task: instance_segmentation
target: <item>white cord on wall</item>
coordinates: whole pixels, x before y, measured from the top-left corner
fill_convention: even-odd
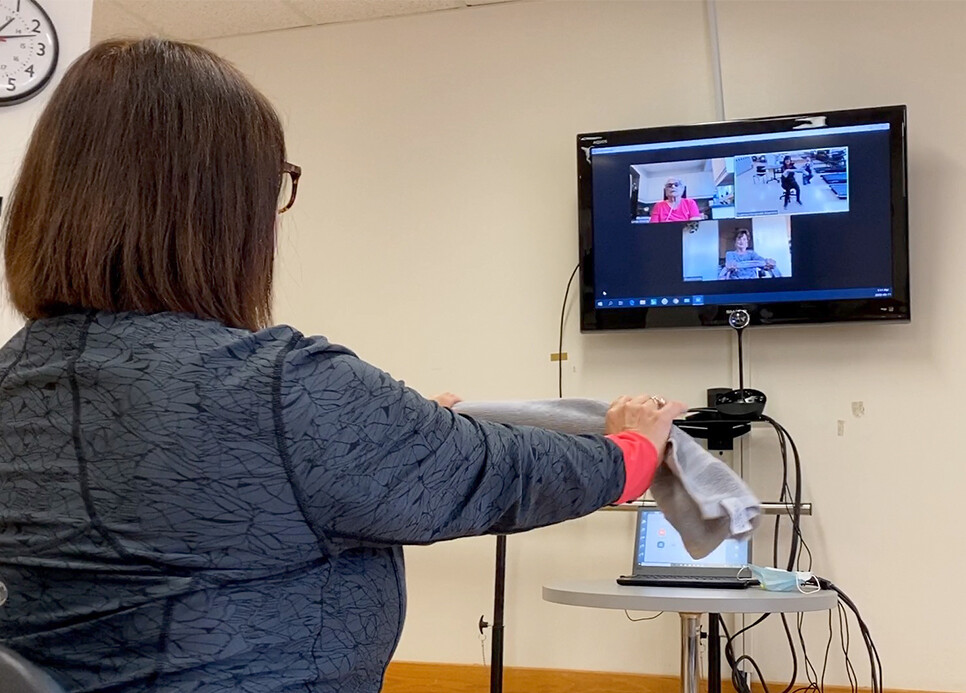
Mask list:
[[[716,0],[706,0],[705,4],[708,24],[709,45],[711,53],[711,66],[716,118],[720,121],[726,120],[720,47]],[[733,450],[732,465],[741,477],[745,478],[745,464],[747,457],[746,440],[741,436]],[[751,647],[750,636],[750,631],[743,631],[739,645],[741,654],[747,654]],[[745,614],[741,614],[734,617],[741,622],[739,627],[743,630],[747,625],[747,619]],[[745,372],[746,379],[745,386],[751,388],[751,366]],[[736,357],[731,363],[737,363]],[[733,628],[738,628],[733,622]]]
[[[725,110],[719,41],[716,0],[706,0],[708,27],[712,64],[712,76],[714,89],[716,116],[718,120],[726,120]]]

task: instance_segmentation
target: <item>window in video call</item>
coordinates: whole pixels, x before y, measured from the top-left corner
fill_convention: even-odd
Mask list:
[[[800,132],[595,148],[592,155],[596,302],[598,308],[636,307],[643,305],[686,305],[889,297],[892,287],[889,124],[873,124],[824,129],[820,133]]]

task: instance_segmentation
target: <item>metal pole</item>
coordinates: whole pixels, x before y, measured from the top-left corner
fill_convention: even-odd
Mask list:
[[[720,654],[719,615],[714,613],[709,614],[708,639],[708,693],[721,693],[721,671]]]
[[[495,573],[494,606],[492,629],[490,689],[491,693],[502,693],[503,683],[504,607],[506,560],[506,535],[497,535],[496,540],[496,562]]]
[[[680,613],[682,638],[681,647],[681,682],[680,689],[681,693],[698,693],[698,667],[700,624],[701,614],[693,613]]]
[[[790,514],[794,512],[794,503],[761,502],[761,513],[764,515],[775,515]],[[658,508],[657,502],[650,500],[644,500],[642,501],[632,501],[620,505],[608,506],[600,509],[604,511],[635,511],[639,508]],[[812,502],[802,502],[800,513],[803,516],[809,516],[813,514]]]
[[[738,362],[739,372],[739,389],[744,390],[743,369],[743,360],[742,341],[743,329],[737,331]]]

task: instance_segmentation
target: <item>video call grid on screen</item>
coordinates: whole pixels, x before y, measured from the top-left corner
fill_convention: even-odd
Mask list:
[[[701,302],[716,302],[715,296],[767,292],[772,300],[799,300],[804,292],[883,297],[891,294],[891,246],[889,206],[889,125],[884,123],[788,133],[710,138],[686,141],[597,148],[592,150],[596,292],[597,307],[635,307],[660,296],[700,297]],[[694,203],[678,204],[679,218],[669,217],[667,201],[674,190]]]
[[[682,221],[691,220],[691,216],[667,217],[669,200],[667,188],[674,185],[680,195],[696,202],[702,219],[718,219],[783,214],[787,215],[848,212],[848,147],[818,150],[810,149],[764,153],[753,155],[629,165],[631,223],[659,223],[672,220]]]

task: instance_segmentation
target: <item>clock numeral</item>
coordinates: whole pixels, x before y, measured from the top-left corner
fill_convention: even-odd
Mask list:
[[[37,55],[40,56],[44,56],[46,53],[46,48],[45,44],[41,42],[41,43],[38,44],[38,51]]]
[[[33,33],[37,34],[41,33],[40,25],[40,21],[37,19],[33,19],[33,27],[32,29]]]
[[[9,91],[15,91],[16,87],[15,78],[11,77],[8,79],[8,83],[5,90]]]
[[[35,66],[31,65],[25,69],[25,72],[31,76],[31,79],[34,75],[34,67]]]

